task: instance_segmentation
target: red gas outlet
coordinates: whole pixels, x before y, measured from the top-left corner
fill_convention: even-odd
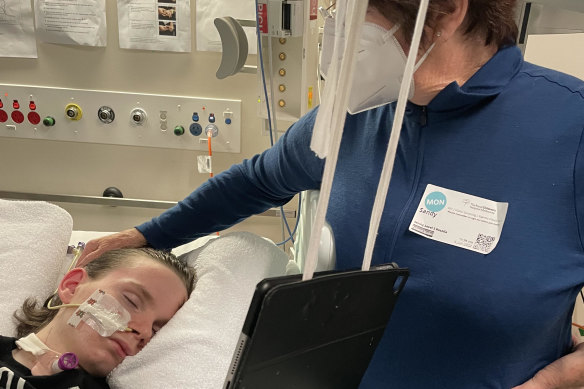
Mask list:
[[[29,112],[28,117],[29,122],[34,125],[35,125],[39,124],[41,120],[40,115],[36,112]]]
[[[22,112],[18,111],[13,111],[11,115],[12,119],[15,123],[19,124],[23,123],[24,119],[24,116]]]

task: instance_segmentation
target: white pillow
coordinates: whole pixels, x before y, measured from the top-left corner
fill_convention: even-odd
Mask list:
[[[12,316],[13,312],[22,306],[23,301],[29,296],[36,296],[41,304],[50,293],[54,292],[65,257],[68,243],[72,228],[72,217],[60,207],[44,202],[16,201],[0,200],[0,264],[1,268],[0,297],[0,334],[7,336],[15,336],[15,322]]]
[[[268,240],[247,232],[233,232],[209,241],[204,246],[182,256],[193,264],[198,274],[198,282],[190,298],[173,318],[138,355],[127,359],[107,377],[112,389],[139,389],[155,387],[180,388],[217,389],[222,386],[257,283],[264,278],[285,274],[288,256]]]

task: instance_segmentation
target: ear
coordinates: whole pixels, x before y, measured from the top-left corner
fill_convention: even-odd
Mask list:
[[[445,13],[438,17],[435,29],[433,32],[434,40],[438,42],[441,40],[444,41],[448,41],[451,37],[455,35],[464,22],[468,11],[469,0],[451,0],[452,7],[451,12]]]
[[[388,30],[392,28],[393,26],[378,10],[378,9],[372,6],[369,6],[366,13],[365,22],[374,23]]]
[[[77,290],[78,286],[87,280],[88,276],[86,270],[83,268],[74,268],[65,274],[58,287],[58,293],[61,300],[64,304],[70,303]]]

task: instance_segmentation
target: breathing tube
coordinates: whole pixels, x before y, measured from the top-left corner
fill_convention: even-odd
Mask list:
[[[36,357],[36,363],[31,369],[31,373],[34,375],[50,375],[58,373],[62,371],[72,370],[78,367],[79,362],[77,356],[73,352],[60,353],[51,349],[39,339],[37,335],[33,333],[15,341],[18,348],[32,354]]]

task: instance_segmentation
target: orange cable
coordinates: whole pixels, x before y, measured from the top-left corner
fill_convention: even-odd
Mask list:
[[[211,142],[212,136],[208,134],[208,145],[209,157],[212,157],[212,140]],[[210,173],[210,177],[213,177],[213,173],[211,171]]]
[[[212,143],[211,138],[212,140],[212,135],[209,135],[208,133],[208,145],[209,157],[212,157]],[[210,177],[213,177],[213,173],[211,171],[210,173]],[[219,231],[217,231],[216,234],[218,236],[220,235]]]

